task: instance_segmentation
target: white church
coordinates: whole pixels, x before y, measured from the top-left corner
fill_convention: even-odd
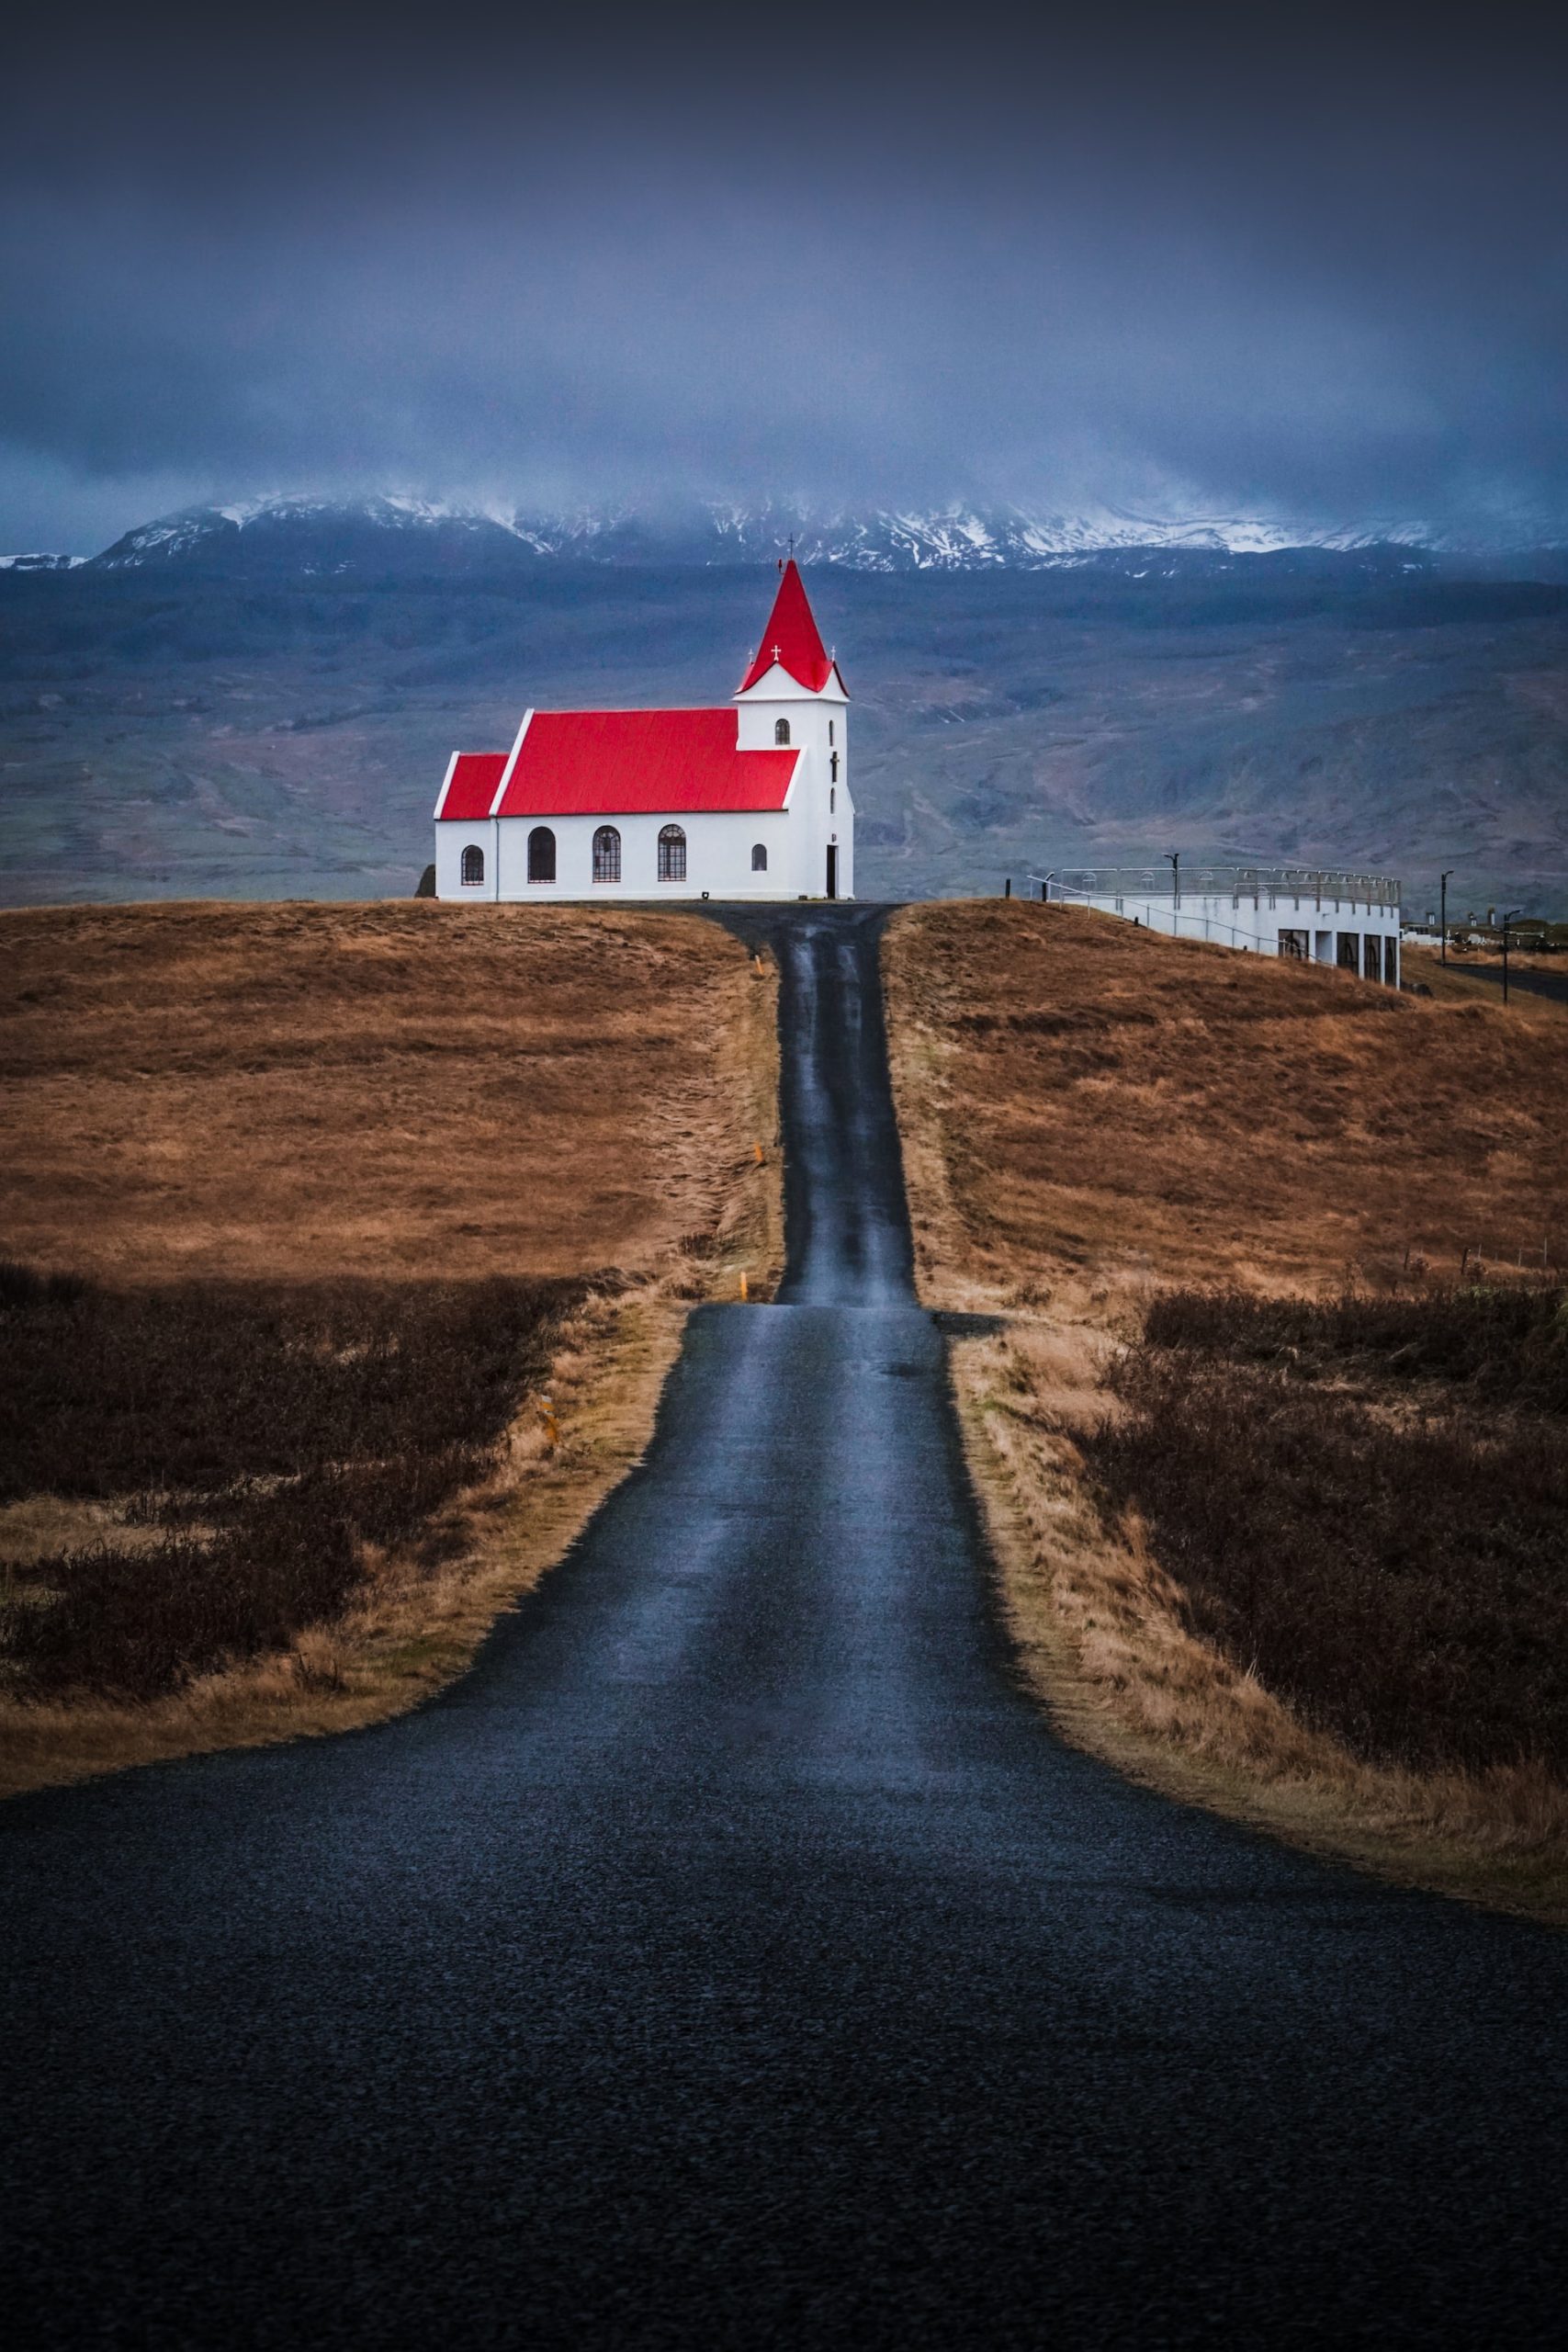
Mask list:
[[[454,752],[435,806],[435,890],[439,899],[843,899],[853,895],[853,805],[847,780],[847,695],[835,660],[824,647],[794,556],[785,563],[762,640],[730,703],[716,708],[525,712],[510,752]]]

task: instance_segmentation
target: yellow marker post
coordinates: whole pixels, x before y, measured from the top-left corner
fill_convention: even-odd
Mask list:
[[[742,1303],[747,1303],[749,1299],[749,1284],[747,1272],[741,1271],[739,1277],[739,1298]]]

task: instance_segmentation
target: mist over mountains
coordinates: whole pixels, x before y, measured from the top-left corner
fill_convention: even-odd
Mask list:
[[[1040,515],[1014,508],[815,515],[782,504],[544,517],[389,497],[271,500],[192,509],[139,528],[84,563],[0,568],[0,778],[10,901],[130,896],[365,896],[410,890],[430,851],[429,812],[450,750],[503,746],[524,707],[718,702],[733,690],[767,609],[774,560],[794,532],[820,620],[848,676],[863,895],[903,897],[990,889],[1054,866],[1189,854],[1374,867],[1404,875],[1412,904],[1439,865],[1459,869],[1450,902],[1568,911],[1568,562],[1544,540],[1526,551],[1465,550],[1406,526],[1292,527],[1243,516]]]

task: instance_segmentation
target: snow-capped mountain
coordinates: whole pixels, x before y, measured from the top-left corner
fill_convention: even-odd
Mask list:
[[[81,556],[35,551],[0,557],[0,571],[14,571],[28,573],[67,571],[80,568],[90,560]]]
[[[873,573],[1052,569],[1155,552],[1211,559],[1311,550],[1339,554],[1406,548],[1414,556],[1475,546],[1407,517],[1326,523],[1245,514],[1144,513],[1105,505],[1075,512],[1032,510],[1018,506],[822,512],[784,503],[750,507],[711,502],[677,514],[626,508],[543,514],[502,503],[464,504],[389,494],[352,501],[292,495],[193,508],[141,526],[91,560],[95,569],[114,571],[176,564],[321,576],[372,571],[509,569],[552,561],[604,564],[712,565],[772,561],[791,542],[801,560]],[[1520,522],[1503,546],[1561,546],[1567,534]]]

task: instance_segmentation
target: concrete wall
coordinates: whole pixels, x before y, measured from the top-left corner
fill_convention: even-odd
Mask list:
[[[1170,898],[1091,897],[1055,889],[1052,895],[1064,902],[1086,904],[1175,937],[1209,940],[1240,950],[1279,956],[1292,947],[1281,948],[1281,934],[1293,934],[1303,942],[1306,959],[1341,966],[1340,940],[1354,939],[1355,969],[1366,974],[1375,960],[1375,976],[1397,986],[1399,972],[1400,910],[1399,906],[1264,889],[1256,896],[1183,892],[1179,906]],[[1377,943],[1373,957],[1368,957],[1367,938]]]

